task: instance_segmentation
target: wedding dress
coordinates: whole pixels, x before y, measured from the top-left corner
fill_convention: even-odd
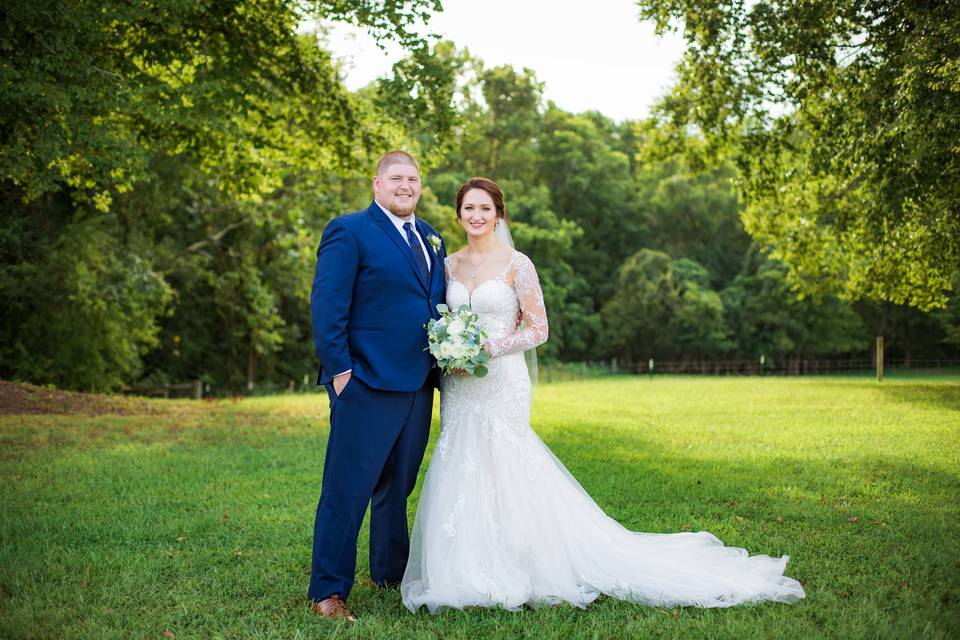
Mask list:
[[[744,549],[727,547],[709,532],[654,534],[629,531],[604,513],[529,426],[531,385],[522,352],[546,341],[548,329],[542,294],[532,262],[520,252],[514,252],[504,273],[479,285],[471,292],[453,276],[452,264],[447,257],[447,304],[452,308],[468,303],[488,330],[492,356],[487,377],[445,376],[441,396],[441,431],[423,486],[412,533],[410,555],[401,586],[402,603],[412,612],[425,605],[434,614],[445,607],[498,606],[515,611],[524,605],[568,603],[584,607],[602,594],[650,605],[720,607],[765,600],[792,602],[805,596],[801,583],[783,575],[788,557],[751,556]],[[517,306],[523,310],[528,326],[516,329]]]

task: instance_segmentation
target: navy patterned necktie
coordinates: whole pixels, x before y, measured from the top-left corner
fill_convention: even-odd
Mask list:
[[[407,240],[418,266],[425,279],[429,279],[429,272],[422,248],[421,244],[413,230],[413,224],[407,221],[403,226],[406,232]]]

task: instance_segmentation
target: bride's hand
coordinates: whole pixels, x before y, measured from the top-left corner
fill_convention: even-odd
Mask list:
[[[452,369],[451,368],[450,373],[457,376],[466,376],[470,375],[466,370],[462,369]]]

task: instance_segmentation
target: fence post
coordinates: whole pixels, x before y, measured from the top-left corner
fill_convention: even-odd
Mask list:
[[[651,375],[653,374],[654,370],[654,360],[655,359],[651,358],[648,361],[648,370]]]
[[[617,373],[618,369],[618,360],[615,356],[611,361],[611,369],[612,373]]]
[[[198,379],[194,381],[193,386],[193,398],[197,400],[202,399],[203,395],[203,385],[202,381]]]
[[[878,382],[882,382],[884,370],[884,340],[883,336],[876,336],[876,376]]]

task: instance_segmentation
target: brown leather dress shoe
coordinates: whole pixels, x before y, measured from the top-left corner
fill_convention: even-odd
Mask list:
[[[356,622],[356,619],[347,608],[345,604],[338,594],[335,594],[321,601],[314,601],[311,606],[311,610],[315,613],[325,618],[335,620],[342,620],[349,623]]]

